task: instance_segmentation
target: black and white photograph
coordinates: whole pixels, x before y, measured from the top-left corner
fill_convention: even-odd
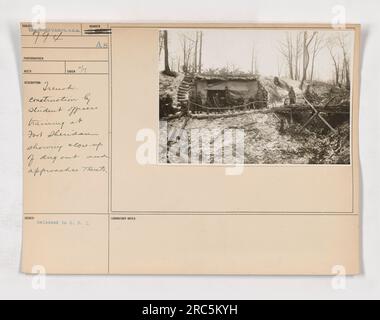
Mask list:
[[[205,29],[201,30],[185,29],[160,30],[159,43],[159,106],[160,128],[160,164],[227,164],[330,165],[351,165],[351,126],[354,32],[349,30],[287,29]]]
[[[0,0],[0,201],[0,300],[79,300],[127,300],[124,318],[141,320],[211,318],[245,319],[254,317],[256,301],[380,300],[380,89],[380,0],[286,0],[183,1],[173,0],[64,0]]]

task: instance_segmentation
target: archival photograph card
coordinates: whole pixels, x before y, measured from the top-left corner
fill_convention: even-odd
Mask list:
[[[358,126],[360,74],[360,25],[337,26],[318,24],[194,24],[50,23],[44,26],[21,23],[22,57],[24,164],[24,213],[22,271],[26,273],[68,274],[299,275],[332,275],[338,267],[351,276],[360,273],[360,196]]]

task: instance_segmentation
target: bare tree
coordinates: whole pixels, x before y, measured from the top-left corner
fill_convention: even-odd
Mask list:
[[[173,57],[170,57],[170,67],[171,71],[174,71],[176,69],[177,63],[177,59]]]
[[[187,56],[188,46],[186,37],[183,36],[182,42],[183,54],[183,70],[186,74],[188,70],[187,60]]]
[[[322,35],[317,34],[315,38],[314,43],[312,57],[311,68],[310,77],[310,81],[313,81],[314,79],[314,75],[315,65],[316,59],[322,49],[324,45],[324,39]]]
[[[302,37],[303,33],[296,33],[296,34],[288,32],[284,41],[280,43],[280,47],[279,50],[285,59],[288,70],[289,77],[293,80],[300,80],[301,60],[303,50]]]
[[[341,73],[340,66],[340,60],[339,55],[336,51],[335,43],[335,39],[331,38],[330,38],[327,43],[327,47],[329,51],[331,58],[332,58],[335,72],[334,73],[334,81],[335,85],[340,86],[340,77],[341,79],[340,71]]]
[[[334,77],[334,81],[337,86],[345,85],[347,89],[350,89],[351,84],[351,80],[350,73],[351,72],[349,52],[347,48],[348,44],[348,39],[346,35],[340,34],[333,34],[327,41],[327,47],[330,53],[333,63],[335,72]]]
[[[199,33],[199,59],[198,64],[199,62],[198,69],[199,74],[203,73],[202,72],[202,62],[203,40],[203,33],[201,30]]]
[[[159,56],[161,59],[162,52],[164,49],[164,33],[162,30],[159,34]]]
[[[191,71],[192,67],[191,61],[190,60],[192,55],[193,49],[193,45],[189,44],[191,45],[188,46],[186,59],[187,70],[190,71]]]
[[[255,47],[255,46],[254,44],[252,48],[251,65],[251,74],[257,74],[257,57]]]
[[[334,64],[338,64],[339,68],[335,71],[340,73],[338,84],[340,86],[345,86],[349,91],[351,86],[351,67],[350,63],[351,59],[350,54],[348,47],[350,43],[349,37],[347,34],[339,33],[341,34],[336,34],[329,39],[329,45],[330,49],[333,53],[335,58]]]
[[[182,35],[182,40],[183,58],[183,70],[185,73],[189,72],[190,68],[190,60],[191,50],[192,52],[191,44],[187,37],[184,35]]]
[[[311,43],[316,36],[318,32],[314,32],[310,37],[308,32],[306,31],[304,32],[303,43],[303,73],[301,82],[300,87],[300,89],[303,89],[305,81],[307,80],[307,73],[310,62],[310,55],[309,48]]]
[[[195,42],[194,59],[194,63],[193,67],[194,73],[197,73],[198,71],[198,52],[199,38],[199,34],[198,30],[195,34]]]
[[[183,58],[184,62],[183,65],[183,70],[185,73],[193,71],[195,72],[194,66],[195,58],[194,59],[195,54],[193,50],[194,50],[195,46],[195,40],[185,34],[182,34],[182,40]]]
[[[164,49],[165,51],[165,68],[164,73],[168,75],[172,75],[171,68],[170,70],[169,57],[168,39],[168,31],[166,30],[164,31],[163,32]]]
[[[345,83],[347,89],[350,89],[351,84],[351,80],[350,73],[351,72],[350,67],[350,59],[347,50],[347,44],[346,35],[340,34],[338,38],[339,44],[342,50],[343,56],[343,65],[342,70],[343,68],[343,74],[342,78],[344,79]]]
[[[181,71],[181,58],[179,55],[177,58],[177,72],[180,73]]]
[[[278,78],[281,78],[282,77],[283,63],[279,60],[281,59],[277,59],[277,74]]]
[[[280,47],[279,50],[280,52],[283,56],[286,62],[288,69],[289,76],[293,81],[294,79],[294,69],[293,60],[294,60],[293,53],[294,55],[293,48],[293,43],[292,36],[289,32],[286,34],[286,38],[285,41],[280,43]]]
[[[293,46],[294,48],[294,52],[293,54],[295,58],[294,77],[295,80],[299,80],[300,79],[300,75],[301,65],[300,67],[301,62],[302,50],[303,50],[302,45],[302,33],[298,33],[296,37],[295,45]]]

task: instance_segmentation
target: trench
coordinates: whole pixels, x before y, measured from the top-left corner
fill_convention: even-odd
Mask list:
[[[232,117],[209,119],[201,119],[181,118],[168,121],[169,141],[163,139],[164,135],[160,135],[160,144],[168,147],[171,163],[178,163],[182,164],[190,162],[192,149],[190,137],[193,130],[200,130],[201,140],[211,141],[210,163],[213,163],[214,155],[224,154],[225,147],[233,148],[235,156],[244,156],[244,164],[350,164],[350,137],[349,122],[340,116],[335,116],[329,119],[338,129],[336,133],[330,132],[319,123],[313,121],[307,130],[299,131],[306,116],[295,116],[293,123],[281,116],[271,113],[266,114],[253,113],[238,115]],[[212,145],[216,138],[215,133],[225,132],[227,130],[244,130],[244,139],[224,141],[223,145]],[[238,155],[236,145],[245,143],[243,149],[244,155]],[[168,163],[166,155],[160,153],[160,162]],[[184,157],[180,152],[181,148],[188,151]],[[182,145],[187,138],[186,149]],[[230,164],[224,158],[223,163]],[[166,148],[161,148],[161,153]]]

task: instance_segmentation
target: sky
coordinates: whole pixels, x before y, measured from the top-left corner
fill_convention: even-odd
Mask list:
[[[252,50],[254,46],[257,58],[257,63],[260,74],[264,76],[278,76],[279,64],[282,71],[282,76],[286,76],[288,72],[284,60],[283,56],[280,52],[281,43],[286,39],[287,32],[292,33],[294,37],[298,31],[274,30],[212,30],[203,30],[203,70],[210,68],[217,68],[234,65],[243,71],[251,72]],[[168,34],[169,42],[169,48],[170,58],[183,57],[182,41],[183,35],[195,40],[195,34],[196,30],[169,30]],[[316,77],[320,80],[331,80],[333,72],[333,61],[328,49],[325,47],[320,52],[316,61]],[[332,31],[319,31],[320,36],[322,36],[326,39],[340,32],[347,34],[349,52],[352,59],[354,31]],[[163,54],[161,57],[161,67],[163,63]]]

